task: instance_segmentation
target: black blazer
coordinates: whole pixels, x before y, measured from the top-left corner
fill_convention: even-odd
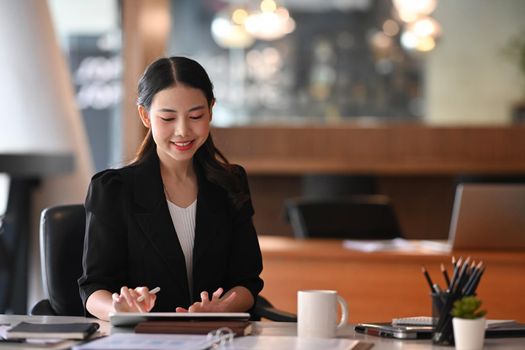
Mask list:
[[[153,311],[174,311],[177,306],[188,307],[195,301],[200,300],[200,292],[206,291],[210,294],[222,286],[226,291],[235,286],[245,286],[256,297],[263,287],[263,281],[259,276],[262,270],[262,261],[260,249],[252,220],[253,210],[250,199],[240,209],[236,209],[224,189],[206,180],[197,164],[198,188],[193,265],[193,291],[189,290],[187,279],[184,255],[172,222],[163,189],[159,160],[156,152],[152,152],[141,164],[99,172],[92,179],[85,204],[86,212],[86,231],[83,258],[83,274],[79,279],[79,287],[84,306],[89,295],[97,290],[103,289],[112,292],[119,292],[121,286],[135,287],[146,286],[151,289],[157,286],[161,287]],[[239,175],[249,193],[246,175],[242,167],[237,166]]]

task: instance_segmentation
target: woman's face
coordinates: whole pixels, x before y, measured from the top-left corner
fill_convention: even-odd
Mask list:
[[[139,112],[144,125],[151,129],[154,140],[157,146],[157,152],[161,160],[167,162],[174,161],[189,161],[206,140],[209,134],[211,115],[211,110],[203,92],[198,89],[178,84],[179,85],[159,91],[154,97],[149,112],[139,105]]]

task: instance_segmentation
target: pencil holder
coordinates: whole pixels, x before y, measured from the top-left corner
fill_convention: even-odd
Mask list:
[[[433,331],[432,338],[433,343],[439,345],[454,345],[454,338],[452,322],[452,317],[450,314],[453,304],[457,297],[447,292],[431,293],[432,303]]]

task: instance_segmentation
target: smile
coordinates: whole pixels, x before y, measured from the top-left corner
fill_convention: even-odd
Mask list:
[[[194,142],[192,139],[191,141],[181,142],[172,142],[175,146],[176,149],[180,151],[185,151],[191,149]]]

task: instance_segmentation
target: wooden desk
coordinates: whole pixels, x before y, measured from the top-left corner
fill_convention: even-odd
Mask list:
[[[357,333],[353,331],[353,325],[349,324],[338,332],[338,337],[346,337],[359,340],[368,343],[374,343],[373,350],[401,349],[423,350],[428,349],[438,349],[449,350],[453,349],[452,347],[438,346],[433,346],[429,340],[411,340],[403,341],[364,335]],[[83,322],[92,322],[96,320],[90,318],[59,316],[34,316],[12,315],[0,315],[0,324],[5,325],[13,325],[19,322],[50,323]],[[254,331],[255,335],[284,336],[295,336],[297,328],[296,323],[264,322],[255,322]],[[485,339],[485,347],[489,349],[499,349],[514,350],[523,349],[523,338],[509,338],[505,339]],[[109,323],[104,321],[98,321],[100,325],[100,332],[104,335],[115,333],[128,332],[132,332],[134,328],[111,327]],[[25,347],[17,345],[16,349],[23,350],[34,350],[36,346],[29,346]],[[12,344],[2,344],[0,341],[0,349],[13,349]]]
[[[349,303],[350,323],[380,321],[388,321],[395,317],[408,316],[431,315],[431,305],[428,286],[421,272],[421,266],[425,265],[434,279],[442,285],[444,284],[440,268],[441,262],[450,267],[451,254],[431,254],[387,252],[365,253],[345,249],[339,240],[296,240],[292,238],[269,236],[260,236],[264,267],[262,276],[266,284],[262,292],[277,308],[296,313],[296,291],[302,289],[336,289]],[[477,261],[483,260],[487,267],[477,293],[488,311],[488,317],[494,319],[514,319],[525,323],[525,252],[505,252],[474,251],[470,252],[454,252],[455,257],[470,256]]]

